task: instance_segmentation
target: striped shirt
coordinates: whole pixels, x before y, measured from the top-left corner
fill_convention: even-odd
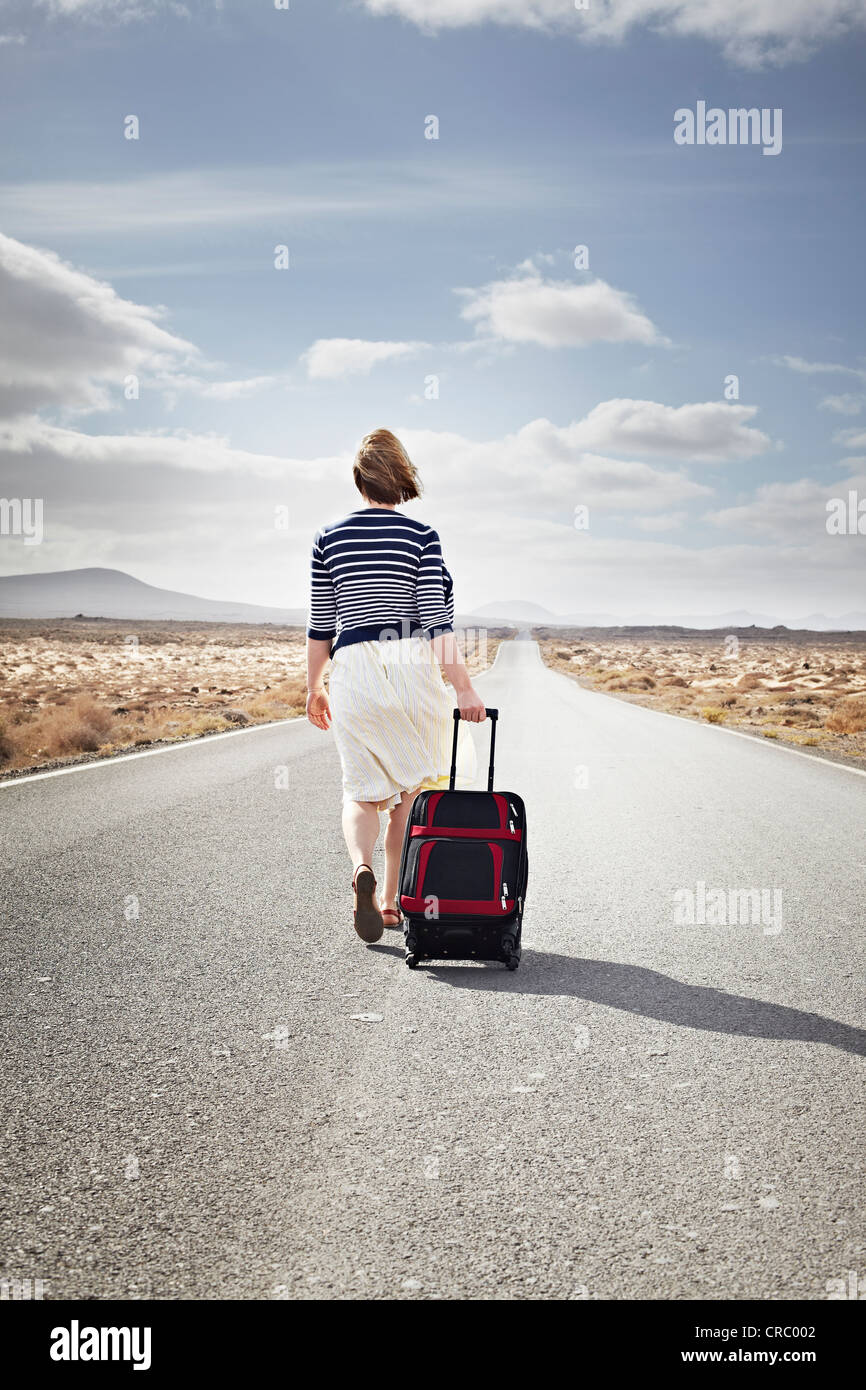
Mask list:
[[[333,650],[351,643],[398,638],[423,633],[429,637],[453,630],[453,582],[444,564],[438,533],[426,524],[387,508],[368,507],[320,530],[314,538],[311,571],[311,595],[307,635],[318,640],[336,639]]]

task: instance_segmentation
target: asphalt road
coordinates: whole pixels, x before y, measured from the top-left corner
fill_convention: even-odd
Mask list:
[[[301,721],[0,788],[3,833],[4,1123],[0,1277],[43,1278],[48,1298],[536,1299],[827,1298],[827,1281],[866,1271],[862,1209],[862,937],[866,779],[849,770],[586,691],[542,666],[534,642],[507,643],[479,687],[501,710],[497,785],[527,799],[531,875],[521,967],[441,965],[406,970],[395,933],[366,949],[351,930],[350,871],[340,837],[338,765],[332,740]],[[765,921],[711,925],[676,921],[677,892],[713,888],[765,891]]]

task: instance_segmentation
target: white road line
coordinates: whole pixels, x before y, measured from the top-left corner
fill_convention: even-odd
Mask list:
[[[659,710],[647,705],[631,705],[652,714],[673,719],[685,724],[700,728],[712,733],[719,732],[742,738],[764,748],[785,752],[820,764],[857,775],[866,776],[866,770],[838,762],[829,757],[825,758],[789,747],[785,744],[722,726],[705,723],[666,711]],[[581,686],[566,674],[547,667],[551,674],[559,675],[572,686],[576,686],[585,694],[609,701],[616,698],[600,691]],[[632,704],[628,701],[617,701],[621,704]]]
[[[284,725],[307,723],[305,715],[288,719],[268,722],[251,727],[202,736],[156,748],[143,750],[133,753],[121,754],[44,772],[25,773],[0,781],[0,789],[23,785],[49,778],[97,769],[123,762],[196,747],[226,738],[232,738]]]

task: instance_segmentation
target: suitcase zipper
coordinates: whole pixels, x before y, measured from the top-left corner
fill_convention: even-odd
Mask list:
[[[460,828],[477,830],[504,831],[510,809],[513,819],[509,823],[512,834],[519,819],[520,815],[514,803],[503,794],[494,792],[488,794],[495,805],[497,814],[497,822],[493,825],[481,825],[465,826]],[[413,810],[412,823],[432,832],[440,828],[435,819],[438,813],[440,801],[449,794],[444,792],[429,793],[429,799],[423,801],[417,812]],[[427,797],[426,793],[421,795]]]
[[[486,899],[468,900],[449,899],[438,896],[438,912],[446,916],[463,915],[485,917],[495,903],[504,914],[508,909],[508,884],[500,877],[502,870],[502,849],[494,838],[488,844],[494,864],[494,897]],[[401,893],[401,903],[407,911],[420,912],[422,900],[425,904],[430,896],[428,873],[430,857],[435,846],[448,843],[444,838],[427,840],[420,848],[415,873],[414,892],[410,894]],[[455,840],[451,842],[466,845],[466,841]],[[500,884],[498,893],[495,887],[496,878]],[[484,903],[490,904],[485,912]]]

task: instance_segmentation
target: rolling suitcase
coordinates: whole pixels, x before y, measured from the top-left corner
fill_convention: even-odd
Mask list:
[[[486,710],[492,725],[487,791],[455,791],[459,711],[455,709],[449,791],[422,791],[413,802],[404,837],[400,872],[399,903],[404,916],[406,963],[412,969],[424,960],[457,959],[503,961],[510,971],[518,969],[521,953],[521,927],[528,873],[525,805],[515,793],[493,790],[495,737],[499,710]]]

